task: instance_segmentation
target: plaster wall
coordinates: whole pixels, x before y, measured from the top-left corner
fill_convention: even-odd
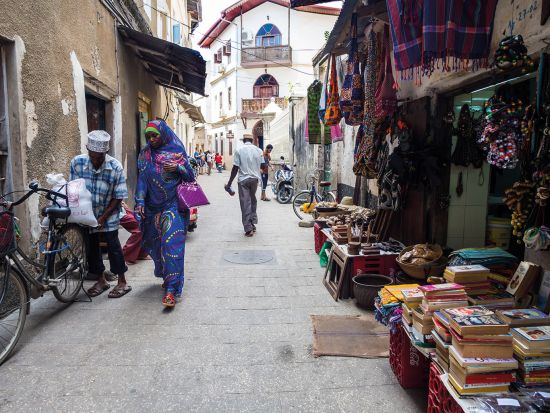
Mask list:
[[[9,65],[13,66],[8,81],[17,86],[8,88],[9,99],[12,164],[15,189],[23,189],[30,180],[36,179],[45,185],[45,174],[52,172],[60,172],[68,176],[69,161],[82,151],[87,129],[83,79],[94,79],[102,96],[109,104],[111,123],[107,128],[114,138],[114,152],[127,170],[129,187],[132,197],[136,179],[137,123],[136,118],[138,90],[151,97],[154,114],[160,115],[159,90],[132,52],[125,47],[116,31],[114,19],[99,1],[91,0],[52,2],[37,2],[0,0],[3,16],[0,20],[0,38],[4,46]],[[27,204],[22,218],[23,234],[27,234],[32,220],[35,237],[39,202],[33,201]]]

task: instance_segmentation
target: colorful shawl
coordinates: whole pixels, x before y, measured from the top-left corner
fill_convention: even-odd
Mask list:
[[[454,69],[458,70],[466,67],[469,59],[473,65],[472,69],[476,70],[481,67],[487,67],[490,48],[490,44],[496,7],[498,0],[450,0],[447,25],[446,46],[448,56],[455,57]]]
[[[181,181],[182,177],[191,179],[193,176],[193,171],[188,161],[188,157],[184,145],[170,127],[162,120],[156,120],[149,123],[146,128],[155,128],[160,135],[163,144],[158,148],[154,148],[147,144],[140,153],[138,160],[138,168],[140,176],[137,185],[135,198],[138,205],[142,206],[146,204],[148,210],[152,212],[159,212],[167,209],[177,202],[176,188]],[[176,163],[180,169],[179,173],[168,173],[164,172],[163,167],[165,163]]]
[[[394,57],[397,70],[401,72],[401,78],[409,79],[416,78],[419,82],[422,75],[430,76],[436,67],[440,67],[445,71],[466,69],[471,62],[473,70],[488,66],[488,55],[497,0],[386,0],[394,48]],[[453,62],[451,67],[448,60],[452,58]]]
[[[416,73],[417,78],[420,77],[420,67],[422,63],[422,13],[424,0],[386,0],[389,19],[391,27],[395,64],[397,69],[401,74],[402,79],[412,79]]]
[[[320,98],[322,89],[322,84],[316,79],[308,88],[307,92],[308,106],[307,113],[308,121],[309,143],[312,144],[321,144],[321,123],[318,116]]]

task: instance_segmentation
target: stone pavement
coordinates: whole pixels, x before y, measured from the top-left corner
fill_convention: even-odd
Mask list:
[[[108,299],[106,293],[90,303],[80,302],[65,307],[49,295],[34,301],[24,334],[15,353],[0,369],[0,412],[35,411],[114,411],[241,412],[418,412],[427,410],[423,392],[402,390],[393,375],[387,359],[313,358],[311,354],[312,339],[310,314],[355,314],[359,312],[352,302],[334,302],[321,282],[323,272],[313,251],[313,229],[299,228],[291,206],[260,202],[258,233],[253,239],[243,237],[237,196],[230,198],[221,187],[228,177],[226,172],[199,178],[213,205],[201,208],[197,231],[188,235],[186,250],[186,282],[183,299],[174,311],[164,311],[160,303],[162,292],[159,280],[152,276],[152,263],[148,261],[130,267],[128,277],[134,291],[120,299]],[[276,258],[266,264],[252,265],[232,264],[222,259],[223,252],[248,249],[273,250]]]

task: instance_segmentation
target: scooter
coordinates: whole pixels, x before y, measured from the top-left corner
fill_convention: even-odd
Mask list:
[[[275,173],[275,182],[272,183],[272,190],[275,195],[278,202],[282,204],[286,204],[290,202],[294,194],[293,179],[294,181],[294,173],[292,169],[288,166],[286,164],[283,156],[281,156],[281,162],[280,167]]]

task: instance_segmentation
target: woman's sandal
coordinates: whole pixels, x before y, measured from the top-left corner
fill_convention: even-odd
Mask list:
[[[175,307],[176,303],[176,299],[173,293],[168,293],[163,297],[162,302],[162,304],[166,307],[171,308]]]

